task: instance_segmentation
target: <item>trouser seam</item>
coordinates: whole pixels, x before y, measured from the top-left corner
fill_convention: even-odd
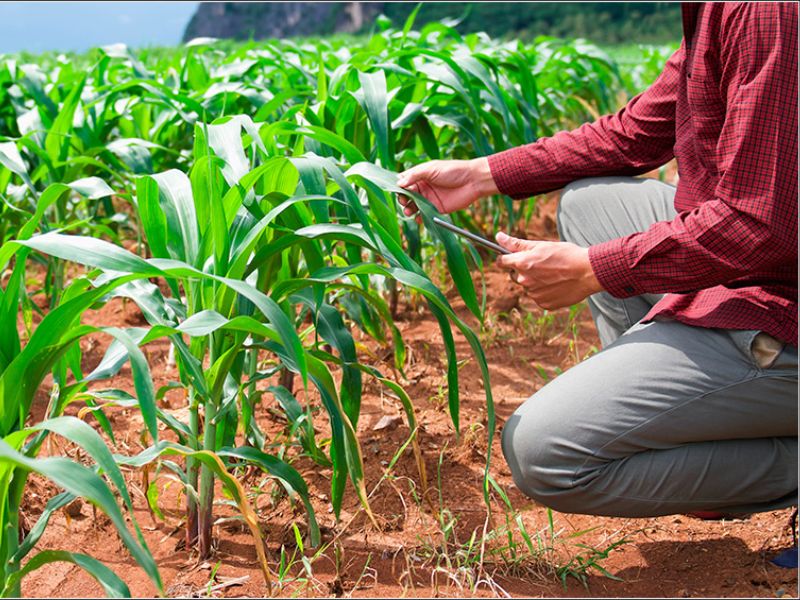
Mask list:
[[[613,443],[634,431],[647,425],[656,419],[668,414],[704,397],[730,389],[740,385],[761,379],[774,377],[773,375],[758,373],[755,369],[751,369],[744,378],[734,383],[711,390],[693,397],[665,411],[653,416],[645,421],[621,433],[598,448],[587,457],[582,464],[573,471],[570,481],[571,487],[574,487],[579,474],[590,460],[597,457],[599,452]],[[622,458],[606,462],[609,464]],[[764,438],[752,438],[755,439],[766,439]]]
[[[642,497],[630,495],[622,495],[601,491],[597,491],[596,494],[607,497],[651,503],[656,502],[663,504],[679,504],[683,505],[690,504],[696,504],[706,507],[710,505],[715,505],[719,502],[719,498],[711,499],[680,499],[676,500],[672,499],[665,499],[649,497]]]

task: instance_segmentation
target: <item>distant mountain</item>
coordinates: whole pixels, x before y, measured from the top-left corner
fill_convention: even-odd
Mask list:
[[[516,3],[511,2],[425,2],[417,17],[417,25],[448,19],[459,19],[458,30],[464,33],[482,31],[496,37],[503,36],[530,38],[540,35],[551,35],[559,37],[583,37],[599,43],[674,42],[681,38],[680,4],[667,2],[621,2],[617,3],[569,2]],[[396,26],[401,26],[418,2],[204,2],[199,5],[184,34],[184,41],[197,37],[229,38],[242,40],[362,32],[370,28],[378,15],[382,13],[392,20]]]
[[[188,25],[184,34],[184,42],[196,37],[229,38],[243,40],[331,34],[337,32],[356,33],[372,23],[383,7],[383,2],[370,3],[352,2],[279,2],[273,3],[251,2],[213,2],[201,3]]]

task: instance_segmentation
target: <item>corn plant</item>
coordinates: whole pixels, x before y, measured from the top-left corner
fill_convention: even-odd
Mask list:
[[[86,293],[80,283],[65,290],[63,303],[47,314],[23,347],[17,331],[17,317],[24,294],[23,281],[28,250],[21,250],[16,257],[16,263],[5,289],[0,291],[0,471],[0,522],[2,529],[0,540],[0,595],[19,596],[20,582],[25,574],[50,562],[67,561],[82,567],[94,577],[110,595],[129,595],[126,585],[111,571],[94,558],[78,553],[44,551],[34,554],[21,569],[21,562],[32,550],[44,531],[51,514],[78,496],[85,498],[109,516],[122,541],[159,590],[164,591],[155,563],[132,513],[132,501],[119,468],[102,438],[89,425],[75,418],[62,416],[64,409],[88,383],[81,372],[78,339],[90,333],[107,333],[131,345],[131,362],[137,381],[142,383],[142,405],[148,405],[147,388],[143,382],[149,381],[149,371],[143,356],[122,331],[80,325],[79,316],[107,291],[105,287]],[[23,539],[20,521],[21,504],[28,476],[33,472],[47,478],[66,491],[51,499],[39,520]],[[93,469],[66,458],[36,458],[47,434],[57,435],[81,447],[95,462]],[[52,372],[55,384],[44,422],[27,424],[34,396],[46,375]],[[119,495],[132,520],[136,534],[130,533],[114,493]],[[66,378],[70,371],[75,381],[70,384]]]

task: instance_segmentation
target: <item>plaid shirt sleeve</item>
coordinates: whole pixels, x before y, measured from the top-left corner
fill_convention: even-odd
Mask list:
[[[579,178],[608,175],[635,175],[644,173],[664,164],[672,158],[675,139],[675,107],[680,68],[684,55],[684,49],[682,45],[669,60],[661,74],[649,88],[629,101],[627,105],[615,114],[605,116],[592,123],[585,124],[575,130],[560,132],[549,138],[542,138],[533,143],[490,155],[488,159],[493,179],[502,193],[518,199],[558,189]]]
[[[711,197],[692,210],[681,212],[673,221],[657,223],[646,231],[591,247],[589,253],[591,264],[600,283],[615,296],[626,297],[648,292],[687,292],[726,283],[748,274],[797,261],[797,50],[796,46],[797,12],[790,4],[770,3],[744,3],[726,10],[719,29],[719,91],[725,104],[724,121],[716,148],[719,179]]]

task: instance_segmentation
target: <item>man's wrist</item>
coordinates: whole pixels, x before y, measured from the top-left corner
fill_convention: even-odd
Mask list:
[[[582,279],[588,296],[604,291],[604,287],[597,277],[589,257],[589,252],[588,248],[581,248],[582,252],[582,262],[583,270]]]
[[[491,172],[488,159],[487,157],[482,157],[471,160],[472,182],[479,197],[485,197],[495,195],[499,193],[499,191]]]

